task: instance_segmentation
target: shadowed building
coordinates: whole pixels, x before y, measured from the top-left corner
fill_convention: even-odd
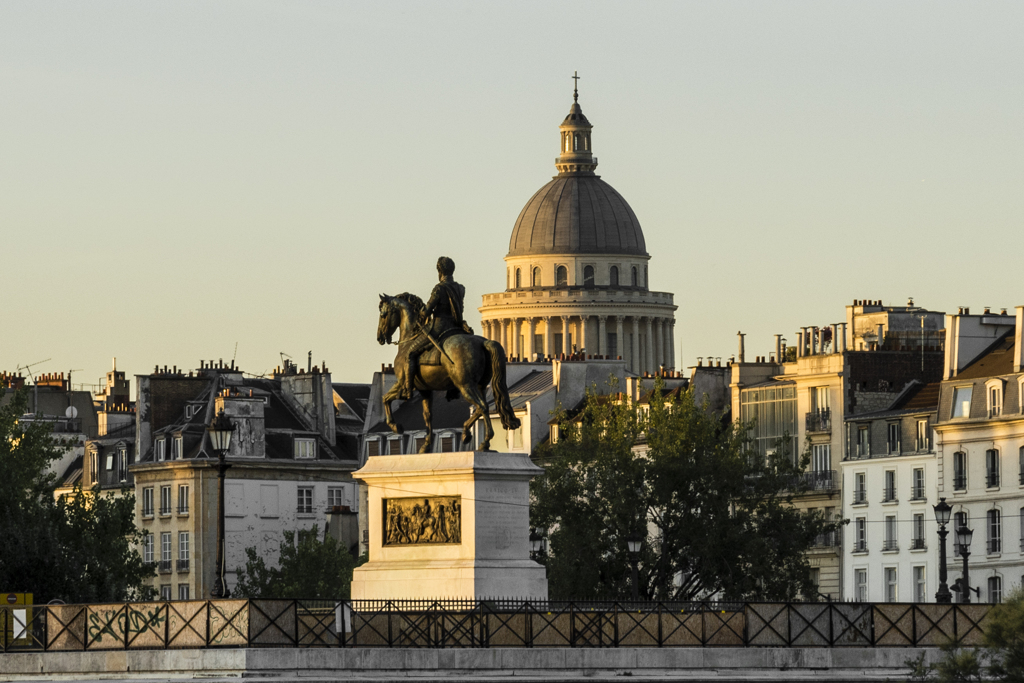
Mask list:
[[[622,357],[630,371],[639,374],[674,367],[674,306],[672,293],[650,291],[648,265],[650,259],[638,218],[623,197],[594,172],[599,162],[592,152],[592,127],[574,96],[574,103],[560,127],[561,152],[555,163],[559,173],[528,201],[515,224],[506,258],[507,279],[505,292],[484,295],[481,308],[483,336],[501,342],[509,357],[527,360],[568,355],[576,351],[612,359]]]

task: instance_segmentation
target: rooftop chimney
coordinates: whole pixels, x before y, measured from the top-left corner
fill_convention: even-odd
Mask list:
[[[744,362],[745,358],[745,334],[741,332],[738,332],[738,358],[740,363]]]

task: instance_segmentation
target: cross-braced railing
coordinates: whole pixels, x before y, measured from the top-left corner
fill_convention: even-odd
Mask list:
[[[809,602],[765,603],[739,602],[532,601],[516,599],[472,600],[309,600],[245,599],[84,605],[0,606],[0,652],[203,648],[330,647],[487,648],[514,647],[839,647],[934,646],[953,641],[969,646],[980,645],[990,605]]]

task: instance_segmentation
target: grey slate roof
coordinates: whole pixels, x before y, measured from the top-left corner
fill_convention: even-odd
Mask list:
[[[508,256],[516,256],[538,254],[604,254],[647,255],[644,237],[637,217],[626,201],[615,189],[595,175],[559,175],[544,186],[529,200],[519,215],[511,237]]]

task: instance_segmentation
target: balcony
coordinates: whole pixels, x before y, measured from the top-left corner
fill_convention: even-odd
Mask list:
[[[179,505],[177,509],[177,514],[180,515],[188,515],[189,513],[189,509],[188,505]]]
[[[172,564],[171,560],[161,560],[158,564],[158,571],[161,573],[170,573]]]
[[[838,479],[836,470],[820,470],[816,471],[806,472],[798,475],[800,484],[814,491],[833,491],[838,490]]]
[[[866,553],[868,552],[865,540],[859,540],[854,543],[852,553]]]
[[[987,472],[986,480],[986,484],[987,488],[994,488],[999,487],[1000,483],[1000,479],[999,472],[991,470]]]
[[[891,552],[900,550],[899,549],[897,540],[883,540],[882,552]]]
[[[856,505],[867,504],[866,491],[867,490],[859,489],[854,491],[853,505]]]
[[[987,542],[987,552],[989,555],[1001,553],[1001,538],[997,538],[995,539],[989,539]]]
[[[837,530],[817,535],[814,541],[813,547],[822,548],[828,548],[839,547],[841,544],[840,532]]]
[[[914,538],[911,542],[910,550],[926,550],[925,538]]]
[[[831,414],[830,409],[826,409],[816,411],[808,412],[805,417],[805,425],[807,433],[831,433]]]
[[[186,572],[190,571],[190,559],[179,559],[176,563],[178,573],[179,572]]]
[[[953,487],[955,491],[966,491],[967,487],[966,480],[966,476],[962,474],[958,475],[954,475],[953,482]]]
[[[923,486],[913,486],[910,501],[923,501],[927,499],[927,497]]]
[[[883,491],[883,495],[882,502],[884,503],[893,502],[897,502],[896,487],[885,487]]]
[[[167,506],[161,506],[159,512],[160,516],[167,516],[171,515],[171,508],[168,504]]]
[[[145,517],[151,517],[154,515],[154,511],[152,507],[143,507],[142,512],[142,516]]]

